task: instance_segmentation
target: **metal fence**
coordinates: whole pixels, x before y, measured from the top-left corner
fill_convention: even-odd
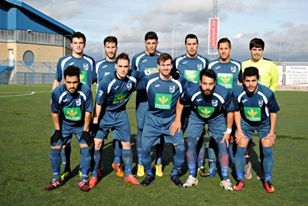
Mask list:
[[[53,81],[55,76],[56,67],[56,63],[52,62],[36,62],[31,65],[27,65],[23,62],[19,61],[21,62],[14,62],[14,66],[7,66],[4,64],[0,65],[0,84],[52,84]]]
[[[52,84],[54,80],[56,68],[56,62],[34,62],[33,64],[29,64],[21,61],[10,62],[8,60],[0,62],[0,84]],[[279,73],[279,88],[298,87],[308,87],[308,62],[277,62],[277,66]]]

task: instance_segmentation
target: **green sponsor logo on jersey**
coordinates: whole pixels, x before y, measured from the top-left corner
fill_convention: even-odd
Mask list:
[[[244,113],[246,118],[250,121],[261,121],[261,108],[257,107],[244,107]]]
[[[185,70],[184,73],[184,77],[185,79],[194,83],[198,83],[199,81],[199,75],[200,71],[196,70]]]
[[[202,106],[198,106],[197,110],[199,115],[204,118],[209,118],[213,113],[215,109],[214,107]]]
[[[158,68],[154,67],[155,68],[145,68],[144,71],[146,75],[153,74],[158,72]]]
[[[127,96],[126,93],[120,93],[115,95],[113,100],[113,104],[117,104],[122,102],[125,101]]]
[[[80,82],[84,84],[87,84],[87,71],[83,70],[81,71],[80,72]]]
[[[158,109],[166,109],[166,110],[171,108],[172,96],[171,94],[157,93],[155,95],[155,103],[154,107]]]
[[[232,74],[224,73],[218,73],[217,79],[218,79],[217,83],[223,86],[228,89],[232,89],[233,85],[233,76]]]
[[[63,109],[65,118],[72,121],[80,121],[82,118],[80,107],[64,107]]]

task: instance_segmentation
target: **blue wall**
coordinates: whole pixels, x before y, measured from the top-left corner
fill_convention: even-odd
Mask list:
[[[8,2],[5,1],[0,3],[0,29],[7,30],[27,30],[29,29],[35,32],[38,32],[55,34],[70,35],[75,31],[70,28],[53,19],[37,10],[28,5],[27,4],[12,0]]]

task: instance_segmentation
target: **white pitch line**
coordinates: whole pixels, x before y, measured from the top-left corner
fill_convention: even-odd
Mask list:
[[[24,96],[28,96],[36,94],[35,93],[35,91],[30,91],[32,92],[23,93],[15,94],[11,94],[1,95],[0,93],[0,98],[3,97],[13,97]]]

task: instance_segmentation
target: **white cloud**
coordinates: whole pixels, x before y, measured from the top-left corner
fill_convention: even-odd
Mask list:
[[[184,52],[184,39],[187,33],[194,33],[200,38],[200,51],[203,55],[207,55],[207,41],[208,19],[213,13],[212,0],[160,0],[154,1],[136,0],[132,1],[118,0],[71,0],[67,1],[57,0],[23,0],[28,4],[52,17],[71,28],[85,33],[88,39],[86,51],[91,55],[96,56],[102,56],[101,47],[103,39],[106,35],[114,35],[118,37],[119,41],[119,47],[121,51],[125,50],[129,53],[135,53],[144,49],[143,41],[144,35],[148,30],[153,30],[158,33],[160,42],[159,49],[165,51],[171,51],[171,46],[173,25],[181,23],[183,25],[175,28],[176,35],[174,36],[175,44],[180,52]],[[296,3],[285,0],[248,0],[244,1],[240,0],[218,0],[218,13],[220,20],[220,37],[230,37],[233,47],[233,56],[240,59],[249,57],[248,45],[251,38],[256,37],[264,38],[266,42],[266,47],[265,54],[274,59],[280,57],[289,61],[304,61],[307,57],[307,44],[304,40],[308,30],[308,26],[306,22],[307,16],[308,1],[302,0],[295,1]]]

